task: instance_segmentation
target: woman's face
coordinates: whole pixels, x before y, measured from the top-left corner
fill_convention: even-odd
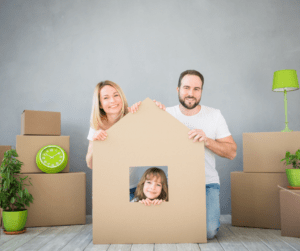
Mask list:
[[[151,178],[146,180],[144,184],[143,191],[146,197],[150,199],[156,199],[161,194],[162,188],[161,178],[153,175],[152,176]]]
[[[121,110],[123,105],[121,97],[117,90],[113,87],[109,85],[105,85],[100,91],[100,104],[101,102],[100,108],[102,108],[105,112],[107,114],[119,114]]]

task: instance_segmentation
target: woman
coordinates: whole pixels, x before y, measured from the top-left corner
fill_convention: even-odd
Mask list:
[[[88,151],[86,157],[87,166],[92,170],[92,161],[93,151],[92,142],[95,140],[105,140],[107,136],[106,130],[108,129],[123,117],[130,111],[126,98],[121,88],[115,83],[111,81],[106,80],[101,82],[97,84],[94,90],[92,111],[90,125],[90,130],[88,136],[89,142]],[[133,105],[137,107],[137,104]]]

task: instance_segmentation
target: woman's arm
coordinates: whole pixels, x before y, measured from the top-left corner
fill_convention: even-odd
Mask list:
[[[86,157],[86,161],[88,168],[92,169],[92,163],[93,147],[93,141],[89,141],[88,151]]]

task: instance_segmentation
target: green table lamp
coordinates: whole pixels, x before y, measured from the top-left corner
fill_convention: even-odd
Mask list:
[[[297,90],[300,88],[299,87],[296,70],[280,70],[274,72],[273,83],[273,85],[272,90],[278,92],[284,92],[285,115],[285,129],[281,131],[284,132],[289,132],[293,131],[288,128],[287,113],[287,91],[292,91]]]

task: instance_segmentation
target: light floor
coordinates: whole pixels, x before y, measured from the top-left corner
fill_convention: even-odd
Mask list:
[[[243,228],[231,226],[231,215],[221,215],[221,226],[216,238],[210,240],[205,244],[151,244],[97,245],[93,245],[92,240],[92,221],[91,216],[87,216],[87,225],[82,225],[50,227],[27,228],[26,234],[16,235],[6,235],[1,228],[0,243],[0,251],[9,250],[44,250],[54,251],[57,250],[68,250],[72,251],[89,250],[128,251],[132,250],[137,251],[160,251],[164,250],[169,251],[190,251],[203,250],[207,251],[226,250],[235,250],[239,251],[246,250],[255,250],[259,251],[272,250],[300,250],[300,238],[282,237],[280,230],[261,229],[253,228]]]

